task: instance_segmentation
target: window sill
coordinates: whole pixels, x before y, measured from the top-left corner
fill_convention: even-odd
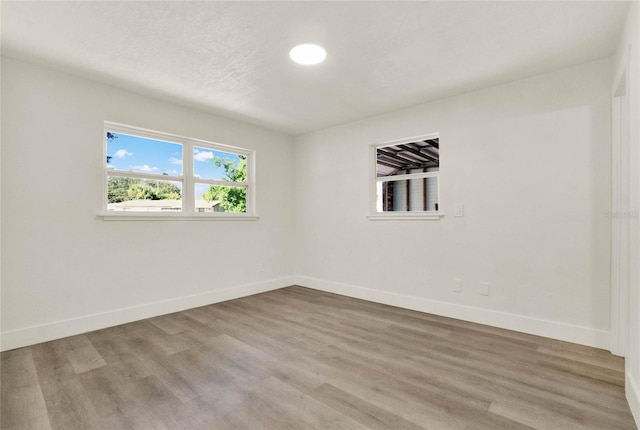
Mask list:
[[[389,221],[420,220],[440,220],[445,214],[441,212],[397,212],[393,213],[384,213],[369,215],[366,217],[371,221]]]
[[[110,214],[99,214],[96,218],[105,221],[255,221],[259,220],[259,216],[255,215],[238,214],[216,215],[198,215],[168,214],[161,214],[153,215],[144,213]]]

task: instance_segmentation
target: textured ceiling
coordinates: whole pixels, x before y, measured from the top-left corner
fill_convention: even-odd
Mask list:
[[[2,55],[41,63],[122,87],[296,135],[342,123],[566,67],[612,55],[624,21],[628,2],[390,2],[166,2],[156,1],[134,2],[54,2],[2,1]],[[327,49],[327,60],[319,66],[300,66],[289,61],[288,50],[301,42],[317,42]]]

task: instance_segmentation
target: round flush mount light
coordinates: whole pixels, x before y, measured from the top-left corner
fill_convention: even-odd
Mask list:
[[[291,59],[295,62],[299,64],[306,65],[314,65],[322,62],[326,57],[326,53],[325,49],[320,46],[313,44],[300,44],[291,49],[289,54]]]

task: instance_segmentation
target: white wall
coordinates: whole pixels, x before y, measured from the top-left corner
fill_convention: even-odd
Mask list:
[[[640,428],[640,224],[639,214],[640,206],[640,127],[639,123],[640,113],[640,8],[638,2],[633,2],[631,6],[623,34],[620,41],[614,61],[614,71],[611,86],[615,86],[625,71],[627,79],[627,93],[630,119],[628,132],[629,144],[629,176],[621,179],[627,182],[629,191],[628,212],[612,219],[614,223],[627,223],[629,234],[628,254],[629,260],[628,273],[621,274],[627,277],[629,288],[628,301],[621,306],[628,305],[628,337],[626,347],[626,388],[627,398],[637,424]]]
[[[609,236],[607,212],[609,199],[609,108],[610,62],[605,60],[389,114],[300,137],[294,148],[289,137],[242,123],[172,105],[6,58],[2,65],[2,129],[3,260],[2,321],[4,349],[287,284],[295,272],[299,283],[401,305],[599,346],[607,346],[609,318]],[[104,119],[258,150],[258,222],[104,222],[94,217],[100,210],[102,123]],[[441,208],[448,215],[440,221],[368,222],[368,145],[438,131],[442,139]],[[493,283],[489,298],[475,293],[481,280]],[[464,293],[451,293],[452,278],[464,278]],[[465,218],[453,218],[453,203],[465,203]],[[287,201],[280,196],[291,195],[295,179],[295,197]],[[288,175],[296,155],[295,178]],[[235,244],[221,248],[213,242]],[[294,218],[296,243],[291,238]]]
[[[2,230],[1,214],[2,214],[1,206],[2,194],[0,191],[0,349],[1,351],[2,339],[2,320],[1,316],[2,304],[1,296],[2,286]],[[2,174],[2,170],[1,168],[2,164],[1,160],[2,148],[2,136],[1,125],[2,121],[0,120],[0,190],[1,192]],[[0,56],[0,84],[2,81],[2,59]],[[2,104],[0,98],[0,118],[2,114],[1,106]],[[1,12],[1,6],[0,8],[0,14]]]
[[[603,60],[317,132],[296,138],[295,199],[296,203],[295,264],[298,283],[311,287],[601,347],[609,346],[609,252],[610,231],[607,213],[610,203],[610,60]],[[369,145],[435,132],[440,132],[441,154],[440,175],[441,209],[447,215],[439,221],[367,221],[369,189]],[[490,297],[476,293],[481,280],[492,283]],[[450,291],[454,277],[465,280],[462,294]],[[454,203],[465,204],[465,217],[453,218]]]
[[[1,196],[2,240],[2,350],[287,285],[293,281],[316,288],[606,348],[609,338],[609,288],[610,116],[611,61],[604,60],[396,112],[299,137],[293,146],[290,137],[243,123],[176,106],[50,70],[2,58]],[[95,218],[101,207],[103,123],[104,119],[258,150],[258,209],[262,219],[256,222],[105,222]],[[441,221],[370,221],[365,218],[369,206],[368,145],[439,131],[441,139],[441,209],[447,214]],[[640,280],[638,220],[632,218],[632,269],[630,299],[630,333],[627,362],[627,394],[634,414],[639,420]],[[638,5],[634,3],[614,66],[619,73],[623,48],[630,45],[631,118],[640,118]],[[632,122],[631,136],[634,171],[631,185],[636,211],[640,195],[640,143],[637,120]],[[476,289],[481,281],[492,282],[491,296],[479,296]],[[465,203],[465,218],[453,218],[453,203]],[[464,278],[463,293],[451,293],[452,278]]]
[[[291,272],[292,179],[290,173],[293,163],[292,139],[288,136],[239,122],[176,106],[68,75],[4,58],[2,64],[2,309],[3,349],[11,348],[140,318],[288,285]],[[201,221],[105,222],[95,217],[101,211],[103,124],[105,120],[257,150],[257,193],[259,221]]]

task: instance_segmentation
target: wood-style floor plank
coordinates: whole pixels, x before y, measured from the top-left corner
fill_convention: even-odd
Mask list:
[[[1,372],[0,380],[1,414],[0,428],[10,430],[51,429],[49,416],[38,378],[36,369],[33,359],[31,348],[22,348],[2,353],[0,366]]]
[[[85,335],[79,335],[60,340],[64,346],[67,358],[77,374],[100,367],[105,366],[106,363],[100,354],[96,350],[89,340]]]
[[[396,429],[401,430],[636,429],[624,395],[624,360],[603,350],[364,301],[300,287],[291,287],[158,317],[2,353],[2,429],[168,429],[177,430]]]
[[[392,412],[376,406],[364,400],[345,391],[339,389],[329,384],[325,383],[314,390],[311,394],[314,398],[332,408],[352,418],[362,424],[367,428],[375,430],[393,429],[404,430],[423,430],[423,427],[404,419],[396,414]]]

